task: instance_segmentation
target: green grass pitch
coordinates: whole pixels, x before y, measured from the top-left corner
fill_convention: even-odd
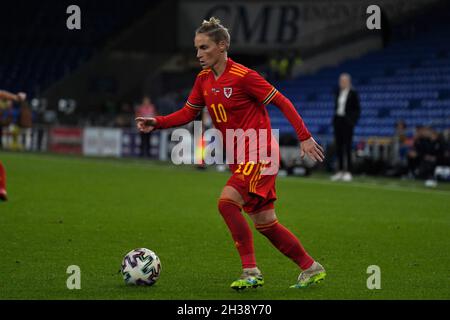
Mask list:
[[[279,220],[298,236],[311,255],[326,267],[328,275],[322,284],[303,290],[288,289],[300,273],[295,264],[276,251],[267,240],[253,229],[258,263],[265,276],[265,287],[237,293],[228,287],[240,273],[240,261],[226,226],[217,210],[217,198],[229,174],[138,160],[108,160],[46,155],[7,153],[2,152],[0,157],[7,170],[10,201],[0,204],[0,299],[299,299],[450,299],[450,187],[442,184],[437,190],[424,189],[421,184],[382,179],[360,178],[351,183],[330,183],[326,177],[316,174],[308,178],[277,178],[278,201],[275,206]],[[136,247],[148,247],[159,255],[162,265],[161,277],[153,287],[128,287],[118,272],[123,255]],[[81,269],[81,290],[67,290],[68,265],[78,265]],[[369,265],[378,265],[381,269],[381,290],[369,290],[366,286]]]

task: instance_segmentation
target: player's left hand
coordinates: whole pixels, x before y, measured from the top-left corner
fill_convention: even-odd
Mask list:
[[[317,161],[322,162],[324,158],[323,148],[315,141],[313,137],[310,137],[310,138],[306,140],[301,142],[300,146],[301,152],[301,158],[303,159],[305,155],[308,155],[313,161]]]

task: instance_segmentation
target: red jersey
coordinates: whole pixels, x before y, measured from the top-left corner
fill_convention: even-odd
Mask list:
[[[207,107],[210,115],[216,128],[222,131],[225,129],[257,129],[261,128],[270,129],[270,120],[266,109],[264,106],[270,102],[278,91],[256,72],[228,59],[226,67],[222,75],[216,80],[213,73],[210,69],[202,70],[198,75],[192,90],[187,101],[187,105],[196,108]]]
[[[213,122],[215,127],[222,132],[224,146],[234,146],[232,159],[228,158],[228,162],[238,163],[251,160],[257,163],[260,159],[260,151],[266,147],[266,155],[270,156],[271,152],[267,148],[271,140],[271,130],[270,119],[265,105],[270,103],[278,91],[255,71],[228,59],[225,69],[221,76],[216,79],[211,69],[202,70],[198,75],[193,88],[186,103],[190,107],[198,110],[206,106]],[[260,129],[265,129],[265,135],[260,136]],[[234,138],[234,142],[230,143],[227,139]],[[238,134],[237,129],[241,129],[243,134]],[[274,145],[277,150],[270,149],[278,153],[278,146]],[[256,158],[252,160],[252,152]]]
[[[215,127],[222,132],[224,146],[234,146],[234,155],[231,160],[228,156],[226,161],[235,164],[252,160],[255,150],[258,158],[255,162],[260,161],[262,156],[270,156],[275,151],[278,157],[278,145],[271,137],[271,127],[270,120],[266,106],[273,101],[283,112],[295,127],[300,140],[305,140],[311,136],[302,121],[292,104],[285,98],[269,83],[255,71],[235,62],[228,57],[226,68],[220,77],[216,79],[210,68],[200,71],[184,108],[171,115],[163,117],[157,117],[157,127],[164,128],[184,124],[193,120],[198,113],[206,106],[211,117]],[[232,143],[227,143],[227,138],[234,137],[229,135],[240,129],[247,135],[241,136]],[[257,143],[255,146],[252,133],[256,134]],[[260,135],[261,131],[266,131],[266,136]],[[275,103],[277,98],[281,102]],[[231,150],[227,149],[227,154]]]

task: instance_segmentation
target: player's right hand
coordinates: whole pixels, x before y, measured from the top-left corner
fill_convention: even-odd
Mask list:
[[[27,96],[26,93],[22,92],[21,92],[17,93],[18,102],[19,101],[25,101]]]
[[[136,119],[135,117],[136,124],[139,131],[144,133],[148,133],[154,130],[154,129],[156,125],[156,119],[151,117],[137,117]]]

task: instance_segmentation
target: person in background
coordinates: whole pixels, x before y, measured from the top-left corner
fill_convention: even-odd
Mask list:
[[[397,171],[402,171],[402,168],[407,168],[407,157],[408,151],[411,145],[411,140],[408,136],[407,127],[405,121],[401,120],[396,123],[395,129],[395,133],[392,140],[393,155],[392,160],[393,165],[399,170]]]
[[[449,129],[445,129],[442,134],[443,144],[443,150],[442,157],[441,157],[439,165],[448,166],[450,166],[450,127]]]
[[[136,118],[141,117],[153,117],[157,116],[157,111],[149,96],[144,96],[141,105],[137,107],[136,114]],[[150,138],[151,132],[142,132],[141,130],[140,135],[141,139],[140,150],[140,157],[150,157]]]
[[[425,181],[425,187],[437,187],[437,181],[434,175],[435,170],[444,153],[444,141],[441,135],[437,131],[432,128],[428,128],[428,133],[427,146],[424,153],[423,158],[421,165],[421,173]]]
[[[430,187],[436,187],[437,183],[434,177],[435,168],[442,159],[445,152],[445,144],[444,140],[440,134],[432,128],[422,126],[416,127],[416,133],[414,139],[414,144],[408,155],[408,161],[409,177],[423,179],[425,180],[425,186]]]
[[[119,112],[116,116],[114,122],[114,127],[123,128],[128,128],[131,126],[132,122],[132,114],[133,114],[131,105],[128,103],[123,103],[120,108]]]
[[[12,102],[22,102],[26,100],[26,94],[22,92],[15,94],[4,90],[0,90],[0,150],[3,145],[2,143],[3,139],[3,128],[8,126],[12,123],[13,119],[12,106]]]
[[[12,121],[13,120],[12,107],[12,102],[9,100],[4,99],[0,99],[0,149],[4,148],[3,147],[3,142],[4,128],[7,128]]]
[[[25,150],[31,150],[32,138],[33,115],[33,113],[29,105],[26,101],[22,101],[20,106],[19,117],[18,126],[19,124],[21,139],[21,144]]]
[[[342,180],[347,182],[352,180],[352,160],[351,153],[354,128],[360,116],[360,104],[358,94],[352,87],[351,76],[347,73],[342,73],[339,78],[339,90],[335,99],[335,113],[333,121],[336,151],[338,159],[338,172],[331,177],[332,181]],[[344,165],[344,157],[346,160],[346,168]]]
[[[408,152],[407,156],[408,162],[408,178],[414,178],[419,175],[418,169],[421,161],[421,158],[423,154],[425,149],[426,141],[425,127],[421,126],[416,126],[413,141],[413,145]]]

